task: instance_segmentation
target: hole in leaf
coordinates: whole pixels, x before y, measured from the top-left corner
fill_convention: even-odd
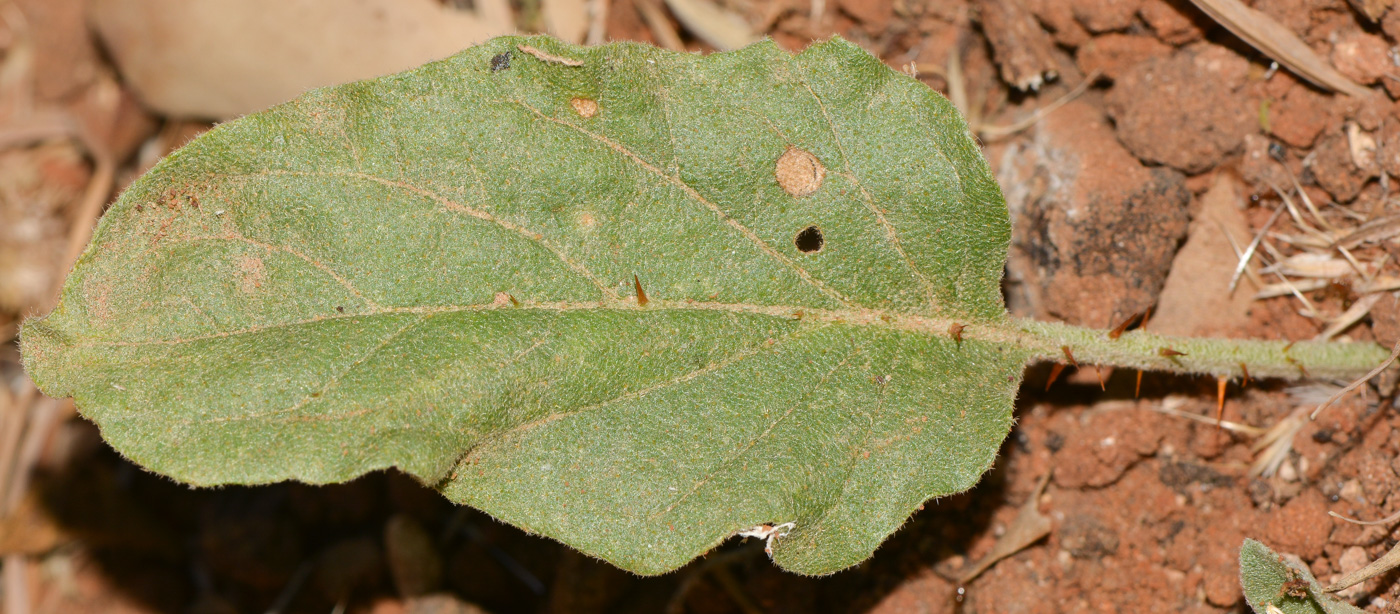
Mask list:
[[[794,242],[798,250],[804,253],[812,253],[820,251],[823,247],[824,243],[824,239],[821,231],[815,226],[809,226],[798,233],[794,240]]]

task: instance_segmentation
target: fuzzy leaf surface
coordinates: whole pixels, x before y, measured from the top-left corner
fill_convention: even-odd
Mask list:
[[[1271,606],[1286,614],[1361,614],[1362,610],[1325,592],[1306,565],[1296,559],[1286,559],[1258,541],[1246,538],[1240,549],[1240,575],[1243,592],[1247,602],[1256,614],[1269,614],[1268,610]]]
[[[772,552],[782,567],[808,574],[833,572],[863,560],[925,500],[969,488],[990,464],[1011,423],[1011,404],[1028,351],[975,332],[1008,328],[998,286],[1010,231],[999,190],[959,115],[945,99],[839,38],[793,56],[768,43],[703,57],[623,43],[584,49],[548,39],[506,37],[406,73],[315,91],[287,104],[219,126],[172,155],[127,190],[104,218],[51,316],[29,321],[22,334],[26,366],[47,394],[72,397],[116,449],[151,470],[194,484],[345,481],[370,471],[395,467],[439,488],[446,496],[639,573],[665,573],[755,524],[794,523]],[[779,161],[787,154],[790,168],[808,172],[801,190],[782,182]],[[955,322],[969,327],[960,341],[948,330]]]

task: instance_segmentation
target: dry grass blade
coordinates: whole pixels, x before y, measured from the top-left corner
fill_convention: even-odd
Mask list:
[[[678,51],[684,51],[684,46],[678,34],[662,10],[661,5],[661,0],[639,0],[636,5],[648,27],[656,38],[659,45],[667,49]]]
[[[1364,521],[1347,517],[1332,511],[1328,511],[1328,515],[1352,524],[1364,526],[1387,526],[1400,519],[1400,510],[1382,519],[1370,521]]]
[[[741,48],[758,40],[751,28],[741,17],[725,10],[706,0],[666,0],[667,5],[677,20],[700,39],[722,51]]]
[[[586,0],[543,0],[540,5],[546,31],[555,36],[569,43],[578,44],[583,43],[587,35],[589,27],[588,15],[589,11]]]
[[[1268,230],[1277,220],[1285,208],[1279,205],[1274,211],[1263,226],[1255,236],[1248,247],[1240,257],[1228,288],[1232,293],[1235,289],[1242,274],[1248,270],[1248,266]],[[1229,233],[1225,232],[1227,239],[1233,240]]]
[[[1029,117],[1011,124],[1002,126],[979,126],[976,130],[979,136],[988,141],[994,140],[1015,134],[1032,126],[1060,107],[1079,96],[1097,79],[1102,72],[1096,69],[1084,78],[1073,90],[1056,100],[1039,109]]]
[[[1385,573],[1400,566],[1400,544],[1398,544],[1379,558],[1362,568],[1344,576],[1332,584],[1324,588],[1324,592],[1337,592]]]
[[[1232,432],[1251,437],[1259,437],[1266,433],[1265,429],[1246,424],[1223,420],[1218,420],[1184,411],[1178,408],[1186,403],[1186,399],[1182,397],[1167,397],[1161,405],[1147,404],[1142,408],[1167,415],[1195,421],[1213,426],[1218,426]]]
[[[1379,374],[1396,361],[1397,357],[1400,357],[1400,342],[1397,342],[1392,352],[1387,359],[1369,373],[1355,380],[1339,391],[1330,397],[1316,408],[1309,417],[1309,419],[1315,419],[1320,412],[1350,392],[1359,388],[1372,378]]]
[[[606,39],[606,25],[610,0],[589,0],[588,8],[589,12],[589,26],[585,43],[590,46],[595,46],[604,43]]]
[[[1191,0],[1194,4],[1209,16],[1256,49],[1288,68],[1294,73],[1320,87],[1358,97],[1364,97],[1370,94],[1369,90],[1344,76],[1314,52],[1295,34],[1281,24],[1264,14],[1246,6],[1237,0]]]
[[[1357,300],[1326,329],[1314,338],[1319,341],[1327,341],[1339,334],[1359,321],[1367,315],[1383,295],[1379,293],[1372,293]]]
[[[1336,240],[1331,247],[1351,249],[1363,243],[1375,241],[1382,241],[1400,234],[1400,214],[1372,220],[1366,223],[1347,234]]]
[[[1334,279],[1350,276],[1355,270],[1350,263],[1343,259],[1339,259],[1323,254],[1305,252],[1291,256],[1262,270],[1263,273],[1275,273],[1287,276],[1320,279]]]
[[[1022,505],[1016,517],[1003,535],[998,539],[989,552],[967,570],[959,574],[957,580],[958,584],[966,584],[997,562],[1027,547],[1050,533],[1053,524],[1050,518],[1040,513],[1038,506],[1039,500],[1050,478],[1051,472],[1047,472],[1041,479],[1026,501]]]
[[[1252,446],[1251,451],[1258,454],[1249,471],[1250,477],[1271,477],[1287,457],[1292,447],[1294,438],[1306,422],[1305,415],[1307,407],[1298,407],[1286,417],[1271,428]]]
[[[1331,282],[1325,279],[1307,279],[1297,281],[1290,284],[1281,283],[1269,284],[1262,287],[1257,291],[1253,298],[1259,300],[1292,294],[1295,290],[1302,292],[1310,292],[1326,288]],[[1377,276],[1367,282],[1352,287],[1357,294],[1367,294],[1400,290],[1400,277],[1386,276]]]

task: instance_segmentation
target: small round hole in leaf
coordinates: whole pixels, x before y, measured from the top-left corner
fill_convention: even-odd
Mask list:
[[[824,243],[824,239],[821,230],[815,226],[809,226],[798,233],[795,238],[794,242],[798,250],[804,253],[812,253],[820,251],[823,247]]]

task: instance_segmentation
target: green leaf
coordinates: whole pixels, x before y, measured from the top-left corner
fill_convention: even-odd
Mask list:
[[[1011,405],[1024,363],[1053,345],[1027,343],[1006,316],[998,290],[1010,226],[998,188],[955,108],[935,93],[839,38],[792,56],[768,42],[706,57],[623,43],[581,49],[544,38],[501,38],[407,73],[315,91],[279,107],[219,126],[165,160],[126,191],[104,218],[51,315],[27,322],[23,335],[26,366],[47,394],[72,397],[114,447],[143,466],[192,484],[341,481],[392,466],[438,486],[447,497],[640,573],[664,573],[756,524],[784,525],[769,542],[778,565],[807,574],[830,573],[863,560],[924,501],[969,488],[989,466],[1011,423]]]
[[[1240,550],[1240,565],[1241,583],[1246,601],[1257,614],[1270,614],[1269,605],[1286,614],[1359,614],[1363,611],[1325,592],[1306,566],[1295,559],[1285,559],[1260,542],[1246,538]]]

